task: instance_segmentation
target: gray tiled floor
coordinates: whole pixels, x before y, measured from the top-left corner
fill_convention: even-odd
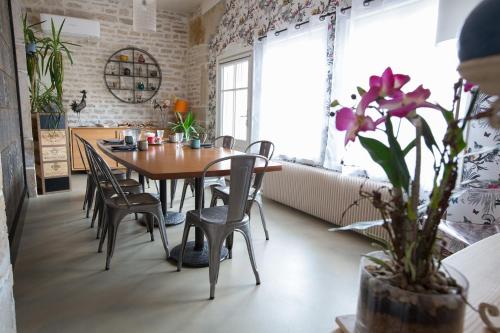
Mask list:
[[[179,274],[172,263],[165,261],[159,234],[156,229],[156,241],[151,243],[145,229],[132,220],[121,225],[117,241],[117,246],[110,271],[104,271],[105,255],[96,253],[95,229],[90,229],[81,207],[83,194],[84,176],[73,177],[73,190],[69,193],[49,195],[30,201],[27,219],[15,272],[15,295],[19,332],[296,332],[332,332],[335,316],[355,312],[358,281],[358,264],[360,255],[371,250],[370,242],[360,236],[348,233],[336,234],[327,232],[330,224],[271,201],[265,202],[271,240],[266,242],[258,214],[254,214],[252,230],[257,261],[262,281],[261,286],[256,286],[244,244],[240,235],[236,235],[233,259],[222,262],[214,301],[209,301],[208,269],[184,269]],[[180,242],[183,225],[168,228],[170,246],[176,245]],[[188,198],[186,209],[193,207],[193,199]],[[179,207],[177,198],[174,207]]]

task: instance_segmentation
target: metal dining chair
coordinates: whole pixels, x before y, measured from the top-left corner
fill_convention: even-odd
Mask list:
[[[261,191],[255,189],[260,189],[264,177],[264,173],[260,173],[255,176],[248,199],[249,200],[254,200],[258,207],[266,239],[269,240],[269,236],[264,213]],[[257,154],[265,157],[270,160],[273,156],[275,147],[273,143],[265,140],[261,140],[252,143],[245,149],[245,153],[252,153],[253,150],[258,149],[258,153]],[[217,205],[217,200],[221,199],[225,205],[227,204],[230,194],[230,188],[227,186],[212,186],[212,197],[210,206],[213,207]],[[250,211],[245,212],[250,216]]]
[[[86,217],[89,218],[89,213],[94,201],[95,194],[96,190],[96,186],[93,180],[90,169],[85,162],[89,158],[85,159],[81,149],[81,142],[82,138],[77,134],[73,134],[75,137],[78,151],[83,164],[84,169],[87,175],[85,196],[84,197],[83,210],[86,210]],[[120,170],[112,170],[113,173],[117,179],[125,179],[129,178],[126,173]]]
[[[233,149],[235,141],[235,138],[231,136],[226,135],[224,136],[220,136],[216,138],[213,142],[214,147],[217,147],[220,143],[220,147],[227,149]],[[194,193],[193,189],[194,189],[194,178],[189,178],[184,180],[184,184],[183,186],[180,204],[179,212],[182,212],[183,207],[187,189],[189,187],[191,188],[191,192]],[[225,177],[208,177],[204,183],[204,189],[214,186],[225,186]],[[173,197],[172,200],[173,203]]]
[[[95,199],[94,210],[91,222],[91,228],[94,227],[96,219],[98,220],[97,234],[96,238],[100,238],[102,222],[102,214],[104,210],[103,206],[104,206],[103,200],[98,191],[96,193],[97,186],[89,164],[89,169],[88,174],[91,178],[90,182],[91,186],[90,190],[92,194],[90,200],[91,204]],[[112,170],[112,174],[115,175],[120,186],[125,192],[138,193],[143,192],[142,189],[141,184],[132,179],[122,177],[126,174],[122,172],[118,173]],[[91,144],[80,136],[76,134],[75,135],[80,153],[81,153],[81,149],[79,143],[83,144],[86,158],[90,162],[90,156],[86,146]],[[103,186],[103,191],[107,194],[112,194],[111,185],[103,179],[100,180],[100,185]],[[98,174],[96,179],[102,178],[102,175]]]
[[[186,221],[176,270],[180,271],[182,266],[183,256],[189,233],[190,227],[197,227],[201,229],[208,240],[209,261],[210,299],[214,299],[215,289],[218,278],[219,267],[222,247],[225,239],[236,231],[242,234],[246,241],[247,248],[257,285],[261,283],[255,260],[250,230],[249,217],[246,213],[251,208],[247,207],[255,201],[247,199],[250,188],[255,165],[257,159],[263,160],[264,164],[264,172],[268,164],[268,160],[264,157],[257,155],[239,155],[222,158],[209,163],[205,168],[201,179],[202,183],[206,178],[206,174],[213,165],[230,161],[231,165],[230,174],[231,179],[230,188],[230,194],[227,205],[207,208],[202,208],[203,196],[198,196],[198,209],[189,211],[186,215]],[[230,253],[232,250],[232,243],[228,248]]]
[[[101,196],[104,200],[103,229],[103,233],[101,237],[98,251],[101,252],[104,240],[108,234],[106,265],[105,268],[109,271],[111,260],[116,244],[117,233],[119,225],[125,216],[136,213],[146,214],[148,230],[151,236],[151,241],[154,241],[154,222],[157,221],[163,245],[167,258],[169,257],[169,253],[167,236],[161,204],[157,198],[148,193],[127,193],[123,191],[115,177],[113,175],[109,167],[92,146],[84,142],[85,146],[89,153],[95,181],[99,184],[101,183],[97,175],[102,175],[106,182],[110,184],[114,194],[109,197],[105,192],[103,186],[98,186],[98,190]]]

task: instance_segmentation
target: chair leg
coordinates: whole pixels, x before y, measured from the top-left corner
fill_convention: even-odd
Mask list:
[[[265,217],[263,209],[263,204],[256,200],[255,202],[257,205],[258,206],[261,219],[264,231],[265,231],[266,240],[269,240],[269,234],[267,229]]]
[[[145,214],[145,217],[148,231],[150,234],[150,238],[152,243],[154,240],[154,216],[151,214]],[[136,214],[137,216],[137,213]]]
[[[87,175],[86,186],[86,191],[84,196],[83,209],[84,210],[86,210],[86,206],[88,202],[88,199],[90,187],[91,186],[90,183],[92,180],[90,177],[90,175]]]
[[[167,233],[165,225],[164,216],[161,207],[161,205],[153,215],[155,219],[156,218],[158,225],[158,229],[159,229],[162,242],[166,255],[166,259],[168,259],[170,255],[169,249],[168,246],[168,242]],[[152,227],[154,227],[154,218],[153,220]]]
[[[117,235],[118,227],[121,221],[127,214],[122,211],[117,211],[113,209],[107,209],[106,214],[108,219],[107,223],[108,235],[107,258],[106,261],[106,270],[109,270],[110,266],[111,258],[113,257],[116,244],[116,239]]]
[[[106,211],[105,210],[105,204],[103,199],[99,197],[97,201],[96,202],[96,209],[100,210],[99,211],[98,216],[98,225],[97,230],[96,239],[99,239],[101,236],[103,229],[103,223],[104,225]]]
[[[96,219],[98,216],[99,211],[100,213],[99,200],[100,196],[101,195],[97,194],[96,199],[96,203],[95,203],[92,217],[91,224],[91,228],[93,228],[95,224]]]
[[[234,232],[232,232],[227,236],[226,241],[226,246],[228,249],[228,259],[232,259],[232,251],[234,240]]]
[[[93,181],[92,181],[89,189],[89,193],[87,205],[86,218],[89,218],[90,208],[91,210],[92,206],[94,200],[94,196],[96,191],[96,187]]]
[[[102,253],[102,251],[103,245],[107,235],[108,227],[108,220],[105,207],[103,207],[102,210],[102,220],[100,221],[101,227],[101,233],[99,234],[98,235],[99,240],[98,253]]]
[[[127,167],[126,174],[126,179],[130,179],[131,178],[132,170],[128,168]]]
[[[217,200],[218,198],[216,194],[212,191],[212,195],[211,200],[210,207],[215,207],[217,204]]]
[[[219,271],[222,242],[223,238],[219,239],[221,238],[210,236],[208,232],[206,235],[207,237],[209,248],[209,269],[210,291],[210,299],[213,300],[215,295],[215,288],[217,283]]]
[[[245,225],[239,230],[243,235],[245,239],[253,271],[255,276],[257,286],[258,285],[260,285],[261,281],[260,282],[260,277],[257,269],[254,252],[253,247],[250,230],[249,225]]]
[[[183,260],[183,256],[186,244],[188,239],[189,233],[191,226],[190,224],[186,222],[185,227],[183,232],[183,236],[179,253],[179,257],[177,263],[177,271],[180,272],[181,270]]]
[[[195,195],[194,186],[193,182],[190,182],[189,184],[192,195],[193,198]]]
[[[182,210],[185,198],[188,185],[187,180],[184,180],[184,183],[181,198],[179,212],[182,212]]]

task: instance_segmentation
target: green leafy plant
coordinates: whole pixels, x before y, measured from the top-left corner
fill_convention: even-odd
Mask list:
[[[378,267],[371,273],[380,276],[399,288],[417,292],[446,293],[452,288],[457,288],[455,281],[441,271],[441,258],[437,240],[439,224],[449,205],[449,201],[456,193],[459,156],[465,147],[464,132],[469,121],[487,117],[493,119],[495,112],[491,109],[484,112],[473,113],[479,92],[473,89],[472,99],[469,110],[463,119],[457,119],[454,112],[458,107],[464,82],[460,81],[455,85],[455,95],[453,109],[448,110],[439,105],[429,103],[430,91],[420,86],[414,91],[406,93],[400,89],[410,81],[410,76],[398,74],[394,75],[389,67],[381,76],[371,76],[369,92],[359,87],[360,101],[356,108],[342,107],[335,113],[337,130],[346,131],[345,144],[358,138],[361,144],[375,162],[382,167],[392,186],[369,192],[360,189],[361,200],[368,200],[381,214],[383,220],[355,223],[346,227],[331,230],[361,230],[380,225],[387,231],[389,242],[383,242],[385,252],[388,256],[388,261],[369,257]],[[433,185],[428,198],[424,200],[420,197],[422,158],[422,149],[428,149],[434,156],[434,170]],[[447,125],[447,130],[439,145],[433,134],[432,128],[421,115],[416,112],[420,108],[431,108],[442,115]],[[398,140],[399,131],[394,129],[394,125],[407,120],[415,129],[415,139],[403,147]],[[374,130],[382,131],[385,135],[384,142],[360,134]],[[406,159],[411,153],[415,158],[415,170],[411,176]],[[380,116],[375,120],[366,113],[369,108]],[[344,212],[358,205],[359,199]],[[339,103],[335,100],[331,107],[338,107]],[[466,84],[465,91],[471,90],[471,86]]]
[[[73,63],[71,52],[68,48],[68,45],[75,46],[80,46],[77,44],[66,42],[61,40],[61,32],[65,23],[65,19],[57,30],[54,23],[51,19],[51,36],[46,38],[42,39],[43,43],[42,52],[43,53],[42,60],[42,68],[44,68],[44,76],[49,72],[52,85],[55,88],[56,94],[62,104],[64,72],[64,60],[63,62],[64,54],[72,65]]]
[[[170,130],[176,133],[184,133],[184,137],[187,141],[194,137],[198,138],[203,129],[196,121],[193,114],[189,111],[184,119],[180,113],[176,112],[177,122],[174,123],[170,122]]]
[[[40,77],[41,77],[40,64],[40,59],[43,58],[39,48],[37,45],[40,41],[36,36],[33,28],[43,23],[44,22],[38,22],[34,24],[29,25],[27,19],[27,15],[26,13],[22,19],[23,24],[24,40],[26,48],[26,56],[28,77],[30,82],[31,110],[35,109],[33,104],[37,97],[38,89],[37,85]]]

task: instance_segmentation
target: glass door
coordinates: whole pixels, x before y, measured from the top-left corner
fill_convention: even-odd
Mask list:
[[[236,60],[220,63],[219,68],[220,81],[219,86],[219,105],[218,114],[219,120],[218,135],[232,135],[235,139],[235,149],[243,151],[249,145],[251,112],[250,101],[250,77],[250,55]]]

